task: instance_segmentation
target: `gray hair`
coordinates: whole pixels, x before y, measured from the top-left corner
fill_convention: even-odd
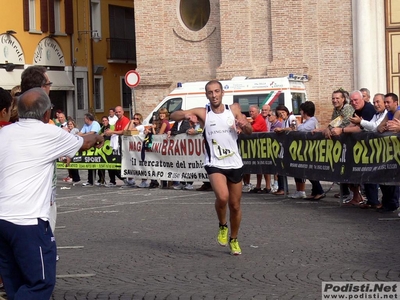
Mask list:
[[[357,90],[354,91],[350,93],[350,97],[351,99],[351,95],[356,94],[358,94],[361,98],[362,100],[363,97],[361,91]]]
[[[381,93],[378,93],[374,95],[374,98],[378,96],[381,97],[381,98],[384,102],[385,95]]]
[[[251,108],[255,108],[259,113],[260,109],[258,105],[251,105],[250,104],[249,109]]]
[[[367,96],[370,97],[370,93],[369,89],[365,88],[362,88],[358,91],[362,92],[366,92]]]
[[[32,88],[21,95],[18,99],[18,110],[19,118],[23,118],[32,119],[42,120],[44,115],[46,111],[52,108],[50,99],[45,91],[41,88]]]

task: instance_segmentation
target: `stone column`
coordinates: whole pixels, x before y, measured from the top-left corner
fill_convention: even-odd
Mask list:
[[[385,29],[384,6],[384,1],[368,0],[352,0],[353,12],[353,38],[354,60],[354,89],[367,88],[371,91],[371,99],[375,93],[386,93],[386,67],[385,44]]]

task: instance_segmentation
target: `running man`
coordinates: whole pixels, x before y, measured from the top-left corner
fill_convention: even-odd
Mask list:
[[[207,83],[205,87],[206,96],[209,101],[209,105],[204,108],[196,108],[184,111],[177,111],[171,114],[171,120],[180,121],[184,119],[191,121],[195,115],[200,122],[205,140],[205,154],[204,165],[209,177],[210,182],[216,197],[215,207],[219,221],[219,231],[217,239],[218,243],[222,246],[227,246],[229,242],[230,250],[232,255],[241,255],[241,249],[237,239],[242,215],[240,204],[242,192],[242,186],[243,164],[238,148],[237,143],[238,131],[247,134],[252,134],[252,126],[241,112],[240,104],[236,103],[228,105],[222,103],[224,92],[222,85],[219,81],[213,80]],[[229,206],[230,216],[230,239],[228,234],[227,213],[227,205]]]

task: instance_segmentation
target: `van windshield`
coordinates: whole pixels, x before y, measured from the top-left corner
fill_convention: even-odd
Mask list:
[[[284,93],[280,91],[272,91],[268,94],[248,95],[238,95],[234,96],[234,103],[239,103],[241,107],[242,113],[249,117],[249,105],[257,105],[261,109],[262,106],[266,104],[270,105],[271,109],[273,110],[280,104],[285,104],[285,100]]]
[[[170,114],[173,112],[178,110],[182,108],[182,104],[183,100],[182,98],[172,98],[168,100],[157,110],[159,110],[162,108],[166,108]],[[157,113],[158,112],[154,112],[153,115],[150,120],[149,123],[153,123],[154,116],[156,116],[156,120],[158,118]]]
[[[293,114],[298,115],[300,114],[300,104],[306,101],[305,93],[301,93],[293,92],[291,93],[292,97],[292,104]]]
[[[182,103],[183,99],[181,98],[171,98],[163,104],[160,108],[166,108],[170,114],[173,112],[178,110],[182,108]]]

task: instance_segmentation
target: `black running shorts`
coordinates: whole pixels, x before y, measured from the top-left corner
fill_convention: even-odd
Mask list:
[[[238,169],[223,169],[215,167],[205,166],[205,169],[208,174],[219,173],[223,174],[227,179],[230,182],[234,183],[238,183],[242,180],[243,172],[243,167],[242,167]]]

